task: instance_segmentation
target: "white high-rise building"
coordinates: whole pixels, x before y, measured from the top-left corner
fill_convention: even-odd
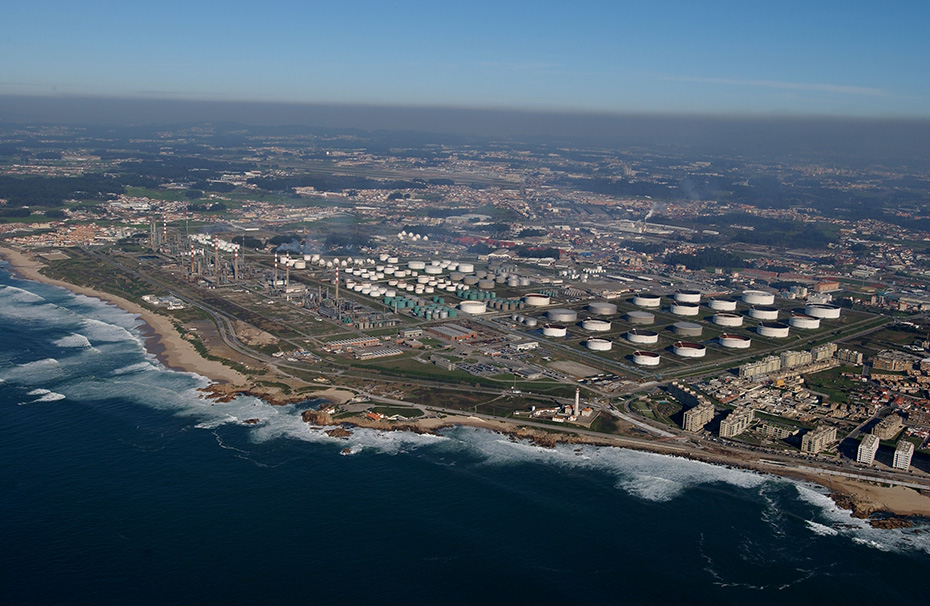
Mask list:
[[[897,444],[894,455],[893,466],[896,469],[908,471],[915,448],[912,442],[902,439]]]
[[[872,434],[867,434],[864,437],[858,448],[857,455],[857,462],[866,464],[867,465],[872,465],[880,443],[878,437]]]

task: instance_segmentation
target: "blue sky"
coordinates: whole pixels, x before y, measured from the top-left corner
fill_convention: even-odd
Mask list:
[[[0,14],[0,95],[73,95],[541,109],[616,112],[791,114],[930,117],[930,2],[743,1],[739,2],[394,2],[174,2],[34,2],[6,3]]]

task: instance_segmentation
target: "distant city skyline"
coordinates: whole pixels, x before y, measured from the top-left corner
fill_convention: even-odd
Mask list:
[[[925,34],[930,8],[923,2],[660,3],[493,3],[481,1],[454,5],[436,2],[267,4],[169,1],[150,5],[110,2],[80,3],[52,2],[7,5],[0,28],[0,95],[78,96],[419,106],[602,112],[638,112],[688,114],[813,115],[930,118],[930,39]]]

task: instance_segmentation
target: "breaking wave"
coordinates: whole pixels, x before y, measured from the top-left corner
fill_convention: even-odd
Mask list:
[[[93,347],[87,337],[81,334],[73,333],[72,334],[53,341],[53,344],[59,347],[66,348],[88,348]]]

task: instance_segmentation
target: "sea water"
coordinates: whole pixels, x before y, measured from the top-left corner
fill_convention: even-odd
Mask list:
[[[0,269],[0,601],[4,603],[79,603],[112,604],[317,602],[347,604],[490,603],[730,603],[779,604],[792,602],[925,598],[930,560],[930,527],[877,531],[835,506],[820,487],[764,475],[665,456],[613,448],[562,446],[549,450],[473,428],[452,428],[437,436],[356,429],[347,441],[333,438],[299,419],[304,406],[273,407],[247,396],[222,405],[201,399],[196,389],[208,383],[200,376],[168,370],[144,350],[138,318],[113,306],[51,286],[19,280]]]

